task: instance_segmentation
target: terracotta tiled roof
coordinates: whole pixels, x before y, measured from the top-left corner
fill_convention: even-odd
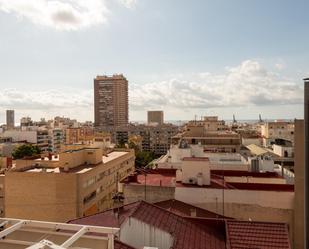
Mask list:
[[[68,223],[86,225],[100,226],[111,227],[118,227],[118,229],[123,222],[123,221],[133,213],[138,206],[139,206],[140,202],[135,202],[130,204],[124,205],[119,208],[119,213],[117,208],[113,209],[111,209],[92,215],[68,221]]]
[[[209,248],[214,249],[225,249],[225,240],[224,221],[222,226],[214,226],[213,223],[207,224],[206,220],[195,219],[193,220],[180,216],[156,206],[145,202],[141,202],[139,206],[131,216],[143,222],[153,226],[167,232],[172,235],[173,239],[174,239],[172,249],[205,249]]]
[[[171,249],[243,249],[291,249],[290,244],[287,225],[283,223],[273,223],[261,222],[239,221],[230,219],[214,218],[196,218],[185,216],[186,212],[178,205],[184,205],[185,209],[192,206],[178,201],[177,207],[170,205],[172,200],[164,202],[160,202],[156,205],[142,201],[129,204],[119,208],[119,220],[116,214],[117,209],[113,209],[90,216],[70,221],[69,223],[89,225],[107,226],[118,227],[130,217],[134,218],[166,232],[170,234],[173,238],[173,244]],[[134,248],[115,240],[115,249],[132,249]],[[211,212],[203,215],[212,215]]]
[[[282,223],[251,222],[244,221],[226,220],[227,228],[227,238],[230,249],[245,249],[249,248],[254,249],[291,249],[290,245],[287,225]]]

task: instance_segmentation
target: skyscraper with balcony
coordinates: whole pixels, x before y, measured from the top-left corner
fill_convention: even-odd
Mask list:
[[[7,129],[10,130],[10,129],[14,129],[15,125],[15,117],[14,110],[6,110],[6,121]]]
[[[94,80],[94,100],[95,122],[95,127],[116,127],[126,125],[128,124],[128,82],[126,78],[121,74],[120,75],[106,76],[97,76]]]

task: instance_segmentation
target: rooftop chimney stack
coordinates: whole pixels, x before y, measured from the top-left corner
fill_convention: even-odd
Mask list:
[[[305,239],[304,244],[305,242],[305,247],[303,248],[309,248],[309,78],[305,78],[307,79],[304,79],[304,109],[305,135],[305,186],[305,197],[304,195],[305,203],[305,229],[304,233],[305,235]]]

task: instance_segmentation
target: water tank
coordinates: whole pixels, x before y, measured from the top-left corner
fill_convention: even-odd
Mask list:
[[[197,185],[199,186],[203,186],[203,174],[202,173],[198,173],[197,176]]]

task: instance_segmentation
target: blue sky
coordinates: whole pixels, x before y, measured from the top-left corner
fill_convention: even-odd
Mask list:
[[[222,118],[231,119],[233,112],[239,120],[257,118],[259,113],[266,118],[301,118],[303,114],[302,99],[303,95],[302,78],[309,76],[309,36],[308,32],[309,18],[306,12],[309,7],[309,2],[304,0],[293,1],[287,0],[211,0],[74,0],[0,0],[0,122],[4,122],[4,109],[16,109],[17,120],[22,116],[31,116],[36,119],[42,116],[50,118],[56,115],[70,116],[82,120],[93,120],[93,78],[99,74],[123,73],[130,82],[130,120],[142,120],[146,118],[146,111],[150,109],[164,109],[166,119],[175,120],[193,119],[194,115],[218,115]]]

